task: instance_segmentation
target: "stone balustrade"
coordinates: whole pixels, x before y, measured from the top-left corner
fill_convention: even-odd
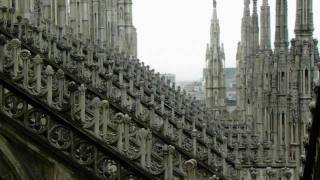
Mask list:
[[[175,116],[175,111],[171,110],[172,115],[170,118],[166,113],[160,114],[151,110],[153,106],[148,106],[147,99],[140,82],[139,88],[133,87],[131,93],[123,87],[123,77],[122,72],[111,72],[118,67],[115,62],[106,63],[106,69],[100,70],[87,63],[86,52],[74,55],[68,53],[59,55],[61,52],[58,45],[51,46],[54,40],[46,39],[45,34],[42,34],[41,43],[43,47],[33,44],[26,46],[24,37],[26,33],[21,33],[22,44],[18,39],[11,39],[11,32],[4,28],[3,31],[10,42],[4,44],[6,48],[2,48],[5,57],[1,61],[1,67],[5,67],[2,72],[8,75],[17,85],[25,90],[27,94],[35,96],[50,107],[60,112],[66,112],[70,113],[70,122],[75,124],[86,130],[97,138],[104,141],[111,146],[115,144],[114,148],[129,159],[140,159],[139,164],[153,174],[157,174],[167,172],[160,167],[164,164],[180,167],[178,170],[171,168],[173,172],[169,173],[169,177],[181,177],[185,176],[182,167],[183,162],[194,156],[199,159],[205,157],[206,151],[210,150],[212,154],[220,155],[196,139],[201,139],[201,136],[197,136],[188,134],[186,129],[180,131],[180,135],[176,134],[176,122],[184,122],[174,120]],[[161,153],[157,154],[154,148],[166,146],[164,142],[177,146],[176,142],[180,141],[181,146],[175,155],[179,160],[171,164],[165,163]],[[154,139],[152,135],[147,142],[142,139],[138,142],[134,131],[145,128],[152,130],[152,134],[159,132],[163,133],[162,137]],[[115,73],[115,75],[105,77],[104,74],[95,75],[96,71],[106,71],[109,75]],[[212,174],[213,173],[207,166],[211,165],[202,163],[202,168]],[[68,57],[70,54],[70,59],[61,61],[56,57]],[[148,152],[141,152],[144,147],[148,147]],[[188,152],[190,146],[194,150],[193,154]],[[32,27],[24,25],[23,29]],[[195,123],[193,123],[192,127],[196,128]],[[118,114],[112,110],[120,111]],[[184,124],[179,128],[183,128],[185,124]],[[40,35],[34,35],[35,38]],[[166,128],[163,127],[166,122]],[[87,61],[91,61],[89,57]],[[153,117],[151,121],[149,117]],[[28,49],[21,49],[25,47]],[[149,121],[152,123],[145,123]]]
[[[160,75],[138,60],[114,49],[107,49],[96,41],[92,41],[80,34],[75,34],[75,29],[68,25],[62,27],[54,24],[49,20],[37,17],[38,21],[24,19],[8,7],[2,6],[0,14],[0,25],[2,44],[0,48],[0,71],[9,75],[15,83],[29,94],[35,96],[52,108],[60,112],[65,112],[71,117],[70,122],[77,125],[107,144],[129,159],[135,160],[138,165],[155,175],[162,174],[169,179],[173,177],[185,177],[188,173],[183,169],[183,164],[190,159],[196,159],[199,170],[207,171],[210,176],[217,172],[216,177],[220,173],[225,175],[234,173],[236,164],[251,165],[258,162],[268,162],[275,150],[269,147],[258,147],[254,136],[244,123],[232,126],[217,119],[200,103],[170,82],[166,82]],[[172,156],[158,149],[162,147],[174,147],[174,152]],[[259,154],[260,159],[255,159],[251,154]],[[172,158],[176,159],[171,162]]]

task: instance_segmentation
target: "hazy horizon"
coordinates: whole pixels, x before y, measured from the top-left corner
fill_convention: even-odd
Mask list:
[[[137,29],[138,37],[138,58],[149,65],[158,72],[175,74],[178,81],[199,80],[202,76],[202,72],[205,65],[205,57],[206,45],[210,39],[210,25],[213,7],[212,0],[160,0],[139,0],[133,2],[133,21]],[[226,58],[226,67],[236,67],[236,56],[237,44],[240,40],[241,32],[241,20],[243,12],[243,0],[217,0],[217,9],[221,32],[221,43],[224,43]],[[296,0],[288,0],[288,7],[289,40],[294,37],[295,9]],[[320,1],[314,1],[314,19],[315,29],[314,36],[317,40],[320,36]],[[274,40],[275,14],[275,0],[269,0],[271,11],[272,45]],[[263,0],[258,0],[259,11]]]

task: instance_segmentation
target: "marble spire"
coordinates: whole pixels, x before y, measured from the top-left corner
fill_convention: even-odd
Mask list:
[[[296,12],[296,16],[295,33],[297,38],[305,38],[309,39],[312,38],[314,29],[313,20],[313,0],[298,0],[296,1],[297,5]]]
[[[287,0],[276,0],[276,24],[275,43],[275,48],[276,52],[280,50],[287,50],[288,46],[288,15],[287,13],[288,9],[287,4]]]
[[[260,40],[260,49],[263,50],[270,50],[271,48],[271,34],[270,17],[270,7],[268,3],[268,0],[263,0],[263,3],[261,7],[260,18],[260,25],[261,29]]]

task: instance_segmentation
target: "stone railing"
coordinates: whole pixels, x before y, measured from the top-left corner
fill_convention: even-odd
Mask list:
[[[170,146],[175,147],[177,159],[176,164],[177,170],[175,174],[186,175],[182,164],[189,159],[197,160],[199,169],[203,168],[211,173],[215,171],[226,174],[234,174],[236,164],[240,163],[249,166],[256,163],[270,163],[275,160],[274,153],[277,149],[266,146],[259,146],[253,134],[240,126],[230,127],[226,124],[220,122],[201,104],[193,99],[180,89],[167,82],[147,66],[137,60],[115,52],[107,51],[90,41],[75,37],[70,27],[60,28],[52,25],[47,21],[43,21],[38,25],[29,24],[28,18],[15,17],[14,11],[3,7],[0,12],[1,26],[1,31],[10,42],[5,46],[3,55],[7,54],[7,62],[3,62],[2,67],[12,64],[11,74],[14,78],[21,72],[26,79],[20,82],[27,90],[32,82],[33,89],[26,91],[32,95],[45,94],[40,97],[56,110],[68,112],[73,121],[100,139],[107,137],[110,144],[117,144],[116,148],[122,153],[127,153],[132,140],[135,150],[143,150],[145,154],[139,163],[144,167],[149,165],[151,157],[158,157],[148,150],[140,147],[142,141],[143,147],[147,147],[149,142],[142,140],[136,143],[138,131],[132,134],[128,130],[131,124],[152,134],[152,146],[156,145],[161,147]],[[26,61],[19,56],[26,50],[21,52],[21,46],[31,52]],[[104,135],[108,133],[114,134],[113,140],[111,135]],[[43,92],[43,85],[47,92]],[[165,161],[160,159],[158,163]],[[118,124],[117,118],[121,119]]]
[[[74,126],[70,126],[70,121],[62,113],[51,109],[49,105],[40,101],[36,98],[37,97],[25,92],[28,91],[12,82],[12,79],[7,79],[3,72],[0,73],[0,109],[1,123],[6,122],[20,131],[22,126],[26,134],[37,143],[41,144],[42,147],[50,148],[54,154],[72,164],[76,164],[79,171],[88,172],[86,173],[96,179],[156,179],[152,174],[136,165],[136,163],[132,162],[128,159],[123,158],[121,153],[106,145],[90,134]]]
[[[65,119],[69,119],[71,124],[77,125],[99,140],[104,142],[111,148],[131,160],[136,162],[138,166],[154,175],[167,177],[166,180],[173,176],[179,179],[188,175],[183,168],[183,163],[193,156],[200,161],[197,167],[199,176],[205,179],[213,174],[210,165],[214,163],[225,164],[226,162],[208,141],[207,133],[203,130],[204,137],[198,136],[194,123],[188,126],[194,126],[192,133],[182,126],[188,123],[168,118],[152,110],[152,103],[144,101],[141,87],[137,96],[133,92],[123,90],[123,76],[120,69],[118,76],[114,76],[119,80],[114,80],[109,70],[114,68],[115,64],[106,62],[108,73],[97,73],[99,66],[84,62],[88,60],[84,55],[90,54],[88,50],[76,54],[68,53],[67,48],[71,50],[78,47],[69,48],[50,40],[50,36],[43,34],[34,27],[18,24],[12,28],[2,28],[2,32],[9,38],[18,37],[23,41],[22,45],[19,39],[13,39],[8,43],[3,39],[1,66],[1,72],[18,87],[24,89],[27,95],[34,96],[56,111],[65,114]],[[59,59],[60,55],[67,58],[60,63]],[[163,100],[160,107],[164,109]],[[21,49],[21,45],[28,49]],[[150,118],[144,117],[147,113]],[[6,25],[11,23],[2,23]]]
[[[216,173],[217,177],[221,173],[231,177],[237,170],[235,166],[241,164],[249,167],[255,164],[265,163],[271,166],[276,158],[274,153],[277,149],[257,142],[256,138],[245,125],[231,126],[221,122],[200,103],[169,82],[165,82],[163,78],[138,60],[112,50],[107,50],[90,40],[74,34],[72,29],[68,26],[63,28],[53,25],[48,21],[38,21],[34,23],[16,15],[13,9],[2,7],[0,11],[0,28],[2,35],[3,43],[0,55],[0,70],[19,87],[24,89],[26,94],[36,97],[56,111],[65,114],[65,118],[70,120],[70,122],[104,143],[128,159],[134,161],[138,166],[154,175],[161,175],[167,178],[174,176],[180,178],[189,176],[183,164],[191,159],[196,160],[198,174],[207,174],[208,177]]]

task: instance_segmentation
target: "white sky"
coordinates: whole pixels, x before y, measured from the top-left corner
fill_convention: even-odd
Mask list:
[[[209,41],[210,33],[210,23],[213,9],[212,0],[133,0],[133,20],[138,32],[138,57],[157,71],[161,73],[171,73],[176,74],[177,81],[194,80],[199,80],[202,76],[202,71],[205,65],[205,57],[206,45]],[[243,12],[243,0],[217,0],[218,16],[220,21],[221,35],[221,42],[224,43],[226,58],[226,67],[236,67],[236,58],[237,43],[240,39],[241,20]],[[293,38],[294,25],[295,19],[295,6],[296,0],[288,0],[289,27],[290,39]],[[314,14],[315,32],[314,34],[316,38],[320,38],[320,0],[314,0]],[[272,36],[274,36],[275,0],[269,0],[271,10]],[[262,0],[258,0],[259,10]]]

